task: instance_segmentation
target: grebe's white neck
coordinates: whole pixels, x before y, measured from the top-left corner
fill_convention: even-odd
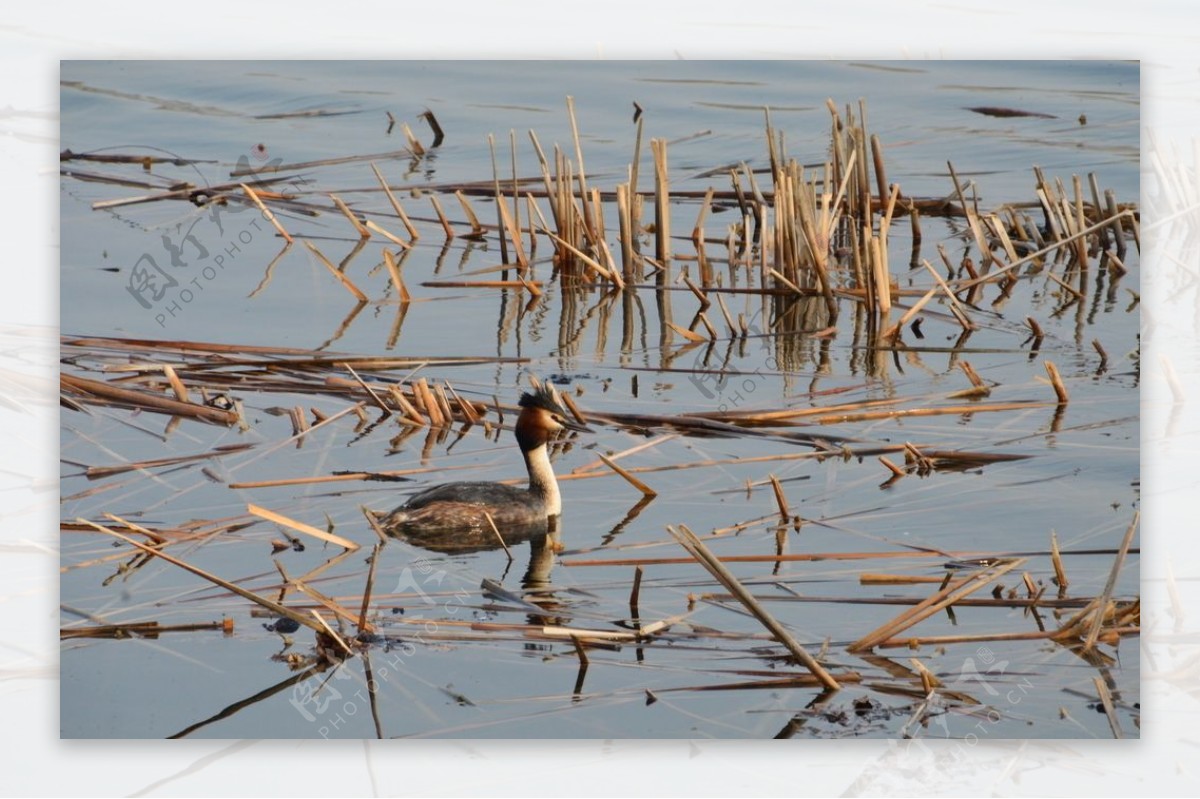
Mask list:
[[[549,457],[547,445],[542,444],[534,448],[523,452],[529,476],[529,492],[542,502],[547,517],[561,515],[561,499],[559,490]]]

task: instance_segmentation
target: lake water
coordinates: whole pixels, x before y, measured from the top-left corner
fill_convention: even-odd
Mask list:
[[[653,443],[619,460],[659,493],[652,502],[601,465],[602,477],[564,480],[564,550],[445,554],[390,540],[376,563],[373,609],[379,640],[340,668],[315,673],[287,655],[312,653],[310,631],[281,636],[250,603],[163,561],[118,572],[128,555],[100,533],[63,533],[62,626],[154,620],[175,625],[233,619],[234,634],[198,630],[130,640],[67,639],[61,656],[63,737],[715,737],[968,736],[982,721],[990,737],[1109,737],[1108,719],[1096,710],[1094,677],[1110,686],[1125,735],[1137,735],[1139,659],[1135,637],[1091,660],[1045,640],[979,642],[851,654],[844,648],[907,607],[832,600],[925,598],[939,585],[860,585],[862,571],[941,578],[947,559],[914,552],[1038,553],[999,582],[1025,596],[1021,575],[1049,586],[1051,530],[1064,551],[1115,550],[1138,505],[1138,249],[1129,247],[1124,277],[1096,271],[1083,300],[1064,307],[1063,289],[1043,274],[1026,275],[1006,301],[989,285],[971,315],[981,327],[959,347],[960,329],[940,298],[925,311],[924,338],[908,353],[869,353],[848,302],[828,335],[788,326],[784,305],[754,294],[724,294],[726,304],[767,334],[731,339],[716,307],[707,312],[719,335],[712,347],[669,334],[650,288],[622,297],[555,281],[549,240],[540,236],[532,267],[545,292],[423,286],[425,282],[499,279],[499,240],[445,239],[429,196],[436,195],[456,230],[469,228],[449,185],[492,182],[491,134],[502,178],[520,177],[541,178],[529,130],[547,152],[576,156],[566,97],[572,96],[589,185],[608,191],[628,179],[638,103],[645,123],[639,188],[652,188],[649,138],[668,139],[672,192],[727,191],[729,165],[768,169],[763,106],[793,159],[817,168],[829,157],[830,97],[843,115],[864,100],[868,130],[882,141],[889,179],[911,198],[952,196],[947,160],[986,211],[1036,200],[1034,166],[1067,186],[1091,173],[1124,204],[1139,201],[1139,66],[1104,62],[67,62],[62,65],[62,147],[77,153],[161,153],[197,164],[124,165],[68,161],[61,191],[61,314],[63,335],[208,342],[423,360],[474,358],[468,365],[429,364],[419,373],[478,402],[514,404],[530,375],[555,381],[587,413],[660,415],[809,408],[877,400],[912,409],[952,405],[947,394],[970,386],[956,362],[966,359],[993,388],[987,403],[1031,402],[1016,410],[875,418],[769,431],[811,433],[857,450],[898,444],[1026,457],[893,481],[875,456],[772,459],[813,449],[773,436],[691,437],[654,424],[595,424],[556,457],[558,475],[596,471],[599,456]],[[251,503],[354,540],[365,548],[325,566],[341,550],[307,538],[304,551],[271,552],[280,529],[265,521],[172,544],[170,554],[265,596],[279,598],[283,572],[358,612],[375,538],[360,508],[391,509],[417,488],[448,480],[499,480],[523,476],[510,432],[485,437],[484,429],[404,436],[398,421],[346,417],[292,443],[293,423],[276,409],[346,410],[344,396],[234,389],[249,424],[246,431],[111,408],[62,412],[62,518],[104,521],[106,512],[155,529],[241,518]],[[370,299],[361,307],[301,243],[287,250],[257,212],[232,205],[220,213],[176,200],[95,209],[92,204],[164,191],[180,181],[215,187],[241,165],[297,164],[371,153],[421,233],[402,265],[413,302],[399,305],[376,236],[362,248],[344,215],[279,212],[284,227],[316,244]],[[696,563],[643,563],[638,611],[643,624],[691,613],[653,641],[588,648],[586,669],[571,639],[550,640],[542,627],[627,631],[635,560],[687,558],[665,527],[683,524],[705,537],[718,557],[834,552],[909,552],[908,559],[730,562],[731,568],[812,653],[828,642],[827,665],[862,677],[828,698],[811,686],[765,684],[796,673],[758,622]],[[331,192],[399,236],[404,235],[366,160],[288,169],[288,190],[325,207]],[[965,606],[923,621],[912,633],[930,636],[1033,632],[1062,622],[1053,610]],[[946,275],[935,246],[941,242],[955,264],[974,249],[961,219],[924,215],[921,255]],[[933,284],[927,269],[912,269],[909,220],[891,225],[890,269],[909,304]],[[1112,554],[1066,556],[1070,598],[1100,594],[1113,561]],[[201,453],[236,443],[254,447],[216,458],[88,480],[82,468]],[[672,204],[676,277],[699,272],[689,236],[701,204],[694,198]],[[418,468],[411,484],[358,481],[231,489],[236,484]],[[923,698],[912,657],[968,699],[937,697],[923,724],[905,728]],[[385,156],[406,147],[402,123],[429,147],[428,108],[446,134],[423,158]],[[109,379],[87,369],[121,362],[65,346],[66,372]],[[686,329],[699,303],[681,283],[671,294],[671,321]],[[1055,361],[1072,394],[1057,415],[1042,361]],[[802,525],[777,534],[773,474]],[[741,215],[726,204],[708,216],[706,235],[720,240]],[[1114,596],[1138,596],[1138,556],[1128,557]],[[160,274],[161,297],[130,291],[136,269]],[[719,244],[708,251],[724,281],[740,279]],[[494,203],[470,196],[482,223],[496,224]],[[1035,116],[984,116],[969,107],[1015,108]],[[1028,317],[1045,331],[1039,351],[1030,353]],[[617,253],[615,206],[605,203],[610,245]],[[82,179],[82,172],[122,177],[141,186]],[[517,601],[522,590],[536,589],[540,614]],[[481,590],[483,580],[499,581],[512,596]],[[313,604],[293,587],[284,601]],[[398,381],[409,367],[373,376]]]

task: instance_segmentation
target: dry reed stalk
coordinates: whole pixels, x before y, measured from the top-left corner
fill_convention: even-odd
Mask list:
[[[446,216],[436,195],[430,194],[430,199],[441,226],[445,234],[447,241],[455,238],[456,234]]]
[[[715,190],[711,185],[706,192],[692,232],[692,240],[694,245],[698,252],[704,250],[704,224],[710,209],[712,200]]]
[[[440,427],[445,426],[451,421],[443,417],[441,410],[425,378],[421,378],[413,384],[414,396],[420,399],[420,406],[428,418],[431,427]]]
[[[542,285],[541,281],[532,281],[521,278],[514,280],[472,281],[454,281],[450,280],[428,281],[423,281],[420,285],[424,287],[437,288],[528,288],[532,286],[538,287]]]
[[[78,517],[77,522],[91,527],[126,542],[144,553],[160,558],[240,596],[264,607],[276,614],[290,619],[315,631],[322,632],[321,628],[304,614],[260,596],[235,584],[220,578],[157,549],[142,543],[104,526]]]
[[[788,630],[771,615],[686,525],[680,524],[678,530],[668,525],[667,529],[676,540],[729,591],[734,594],[777,640],[829,690],[838,690],[841,686],[795,639]]]
[[[1069,242],[1060,240],[1055,243],[1020,258],[1014,262],[1003,266],[987,274],[967,280],[956,281],[957,291],[962,291],[981,283],[997,281],[1018,267],[1041,258],[1058,250]],[[1105,219],[1077,232],[1072,238],[1087,236],[1105,226],[1111,224],[1111,220]],[[1132,212],[1127,210],[1119,212],[1121,217],[1134,218]]]
[[[480,422],[480,418],[474,407],[473,403],[465,401],[460,397],[448,381],[445,384],[446,389],[450,392],[459,408],[460,412],[466,419],[469,424],[476,424]]]
[[[956,311],[955,315],[965,330],[972,330],[977,329],[977,325],[968,321],[966,310],[962,304],[946,282],[927,260],[922,260],[922,264],[930,273],[946,295],[951,305],[952,310]]]
[[[615,461],[625,457],[673,439],[678,438],[679,434],[675,433],[662,435],[620,452],[609,456],[610,460]],[[603,465],[603,461],[595,460],[571,470],[573,474],[582,474],[592,472]]]
[[[182,416],[228,425],[238,422],[238,416],[236,412],[193,403],[185,403],[152,393],[116,387],[104,382],[66,374],[60,374],[60,388],[67,393],[73,393],[77,396],[84,395],[128,405],[143,410]]]
[[[896,323],[883,334],[882,338],[895,342],[897,341],[905,325],[918,313],[923,309],[939,290],[939,286],[934,285],[923,296],[906,311]]]
[[[669,185],[666,139],[650,139],[655,169],[655,249],[656,259],[666,267],[671,258],[670,234]]]
[[[497,202],[502,226],[514,248],[519,268],[523,270],[529,267],[529,259],[525,252],[520,233],[519,224],[514,221],[513,214],[509,211],[506,200],[501,196],[497,196]],[[502,243],[505,238],[501,236]]]
[[[1096,689],[1102,706],[1114,738],[1123,740],[1124,736],[1116,716],[1115,709],[1111,695],[1103,677],[1099,676],[1094,676],[1093,682]]]
[[[246,510],[253,515],[329,543],[339,546],[351,551],[357,550],[361,545],[337,535],[323,531],[305,523],[294,520],[270,510],[249,503]]]
[[[448,425],[453,422],[454,416],[443,386],[436,383],[433,386],[434,393],[438,403],[439,408]]]
[[[1061,593],[1069,584],[1059,547],[1056,533],[1052,529],[1051,534],[1051,558],[1056,577],[1056,581]]]
[[[317,610],[311,609],[309,612],[321,627],[321,631],[331,638],[343,651],[347,656],[352,656],[353,652],[346,642],[331,628]]]
[[[167,364],[163,364],[161,368],[172,388],[173,392],[178,400],[185,403],[190,403],[191,401],[185,386],[178,376],[173,367]]]
[[[588,420],[578,407],[569,393],[555,391],[557,397],[566,408],[577,423],[586,427]]]
[[[1091,623],[1085,638],[1083,647],[1085,652],[1093,649],[1098,638],[1105,614],[1111,600],[1117,578],[1119,574],[1139,523],[1140,511],[1135,511],[1133,518],[1125,533],[1104,588],[1092,616]]]
[[[371,238],[371,234],[369,230],[363,223],[351,210],[343,200],[332,193],[328,195],[335,205],[351,223],[358,233],[361,239],[367,239]]]
[[[370,230],[381,235],[405,250],[411,249],[412,245],[396,236],[372,220],[369,219],[364,222],[365,227]]]
[[[579,258],[582,262],[602,277],[616,284],[621,278],[612,273],[604,266],[595,260],[560,236],[543,227],[543,231],[547,236]]]
[[[241,482],[228,484],[227,488],[234,490],[280,487],[337,482],[375,480],[382,478],[399,477],[410,474],[418,474],[427,473],[431,469],[423,468],[417,469],[395,470],[372,472],[351,472],[317,476]]]
[[[380,409],[387,415],[391,415],[392,411],[382,399],[358,374],[347,362],[341,365],[348,371],[354,379],[369,395]]]
[[[156,621],[142,622],[131,622],[122,624],[104,625],[82,628],[60,628],[60,640],[69,640],[81,638],[125,638],[132,637],[157,638],[161,633],[174,632],[188,632],[210,630],[223,630],[227,636],[233,633],[233,619],[227,618],[222,621],[202,623],[163,625]]]
[[[456,195],[472,229],[470,236],[479,238],[485,234],[485,229],[478,219],[474,211],[466,197],[460,189],[454,193]]]
[[[372,163],[371,166],[379,182],[393,209],[404,225],[410,237],[410,241],[414,242],[419,238],[419,234],[396,197],[394,195],[376,164]]]
[[[248,185],[243,183],[238,184],[243,191],[259,209],[264,218],[268,220],[288,243],[292,243],[293,239],[259,197]]]
[[[703,343],[710,340],[686,328],[680,326],[672,322],[667,321],[666,325],[684,338],[693,343]]]
[[[630,188],[629,184],[619,184],[616,190],[619,233],[619,239],[621,246],[621,264],[625,280],[631,282],[634,278],[634,251],[633,228],[631,216]]]
[[[504,540],[497,527],[491,514],[485,510],[484,515],[497,540],[504,551],[511,565],[513,557],[507,544]]]
[[[425,149],[413,133],[407,123],[401,123],[401,128],[412,152],[415,157],[422,157],[425,153]]]
[[[299,579],[289,579],[282,570],[282,566],[276,560],[276,563],[289,587],[293,587],[313,600],[318,604],[332,612],[336,617],[352,623],[357,623],[360,617],[355,615],[347,608],[341,605],[331,598]]]
[[[884,456],[880,455],[877,459],[896,477],[903,477],[907,474],[904,469],[897,466]]]
[[[781,485],[775,474],[769,474],[769,478],[779,510],[781,521],[785,523],[789,521],[791,516],[786,499]]]
[[[389,387],[389,393],[400,407],[404,416],[405,420],[419,427],[426,425],[426,419],[409,401],[397,384]]]
[[[631,618],[636,619],[639,615],[639,608],[640,590],[643,577],[643,568],[640,566],[635,567],[634,576],[629,601],[629,605],[631,614]]]
[[[319,249],[309,241],[305,240],[304,243],[309,249],[340,283],[360,302],[364,303],[369,300],[368,296],[365,294],[341,271],[321,253]]]
[[[1057,368],[1053,362],[1047,360],[1044,364],[1045,368],[1055,392],[1059,405],[1066,405],[1069,401],[1069,395]]]
[[[237,444],[217,448],[209,452],[186,456],[175,456],[131,462],[123,464],[104,466],[90,466],[86,468],[84,474],[90,480],[102,478],[125,473],[163,466],[172,466],[209,459],[246,450],[254,446],[253,444]]]
[[[903,612],[893,619],[850,645],[847,649],[851,652],[859,652],[869,650],[925,619],[952,605],[957,601],[984,587],[1013,569],[1025,564],[1025,558],[1017,558],[980,571],[966,578],[952,582],[943,589],[934,593],[917,605]]]
[[[1026,401],[1015,401],[973,405],[958,405],[939,408],[922,408],[872,412],[832,414],[813,418],[812,423],[818,425],[829,425],[852,422],[869,421],[881,419],[946,415],[985,412],[1001,412],[1046,407],[1049,403]]]
[[[1053,272],[1047,271],[1045,275],[1058,284],[1078,300],[1084,300],[1084,294],[1076,288],[1057,276]]]
[[[1051,633],[1040,631],[1035,632],[971,634],[890,638],[875,645],[875,649],[903,648],[910,649],[920,646],[943,646],[952,644],[1015,641],[1031,641],[1046,640],[1051,638]]]
[[[396,289],[401,303],[407,303],[411,301],[411,296],[404,282],[399,265],[389,250],[383,249],[383,259],[393,285]]]
[[[881,573],[860,573],[859,578],[860,585],[910,585],[914,584],[943,583],[944,577],[924,575],[904,575]]]
[[[1106,370],[1108,359],[1108,354],[1098,339],[1093,339],[1092,345],[1101,358],[1101,362],[1098,368],[1098,372],[1102,372]]]
[[[657,497],[657,492],[626,470],[620,466],[607,456],[603,454],[599,454],[599,458],[614,471],[642,493],[645,497]]]
[[[379,515],[365,506],[360,506],[360,510],[363,514],[368,524],[377,535],[378,541],[376,546],[379,547],[388,542],[388,535],[383,529],[379,522]],[[374,564],[374,556],[372,561]]]
[[[948,161],[947,165],[958,197],[979,252],[982,265],[985,265],[992,260],[991,252],[983,232],[978,215],[973,205],[967,202],[963,189],[952,163]]]

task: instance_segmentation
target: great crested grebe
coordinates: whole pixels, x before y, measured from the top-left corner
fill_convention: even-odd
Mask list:
[[[523,489],[493,482],[455,482],[432,487],[409,498],[407,502],[380,518],[380,523],[385,532],[403,537],[428,548],[466,550],[496,546],[496,534],[488,520],[489,515],[506,542],[521,540],[547,530],[548,522],[562,514],[561,498],[548,453],[548,442],[562,429],[592,432],[589,428],[571,420],[554,391],[547,383],[535,391],[524,393],[519,402],[521,410],[515,425],[515,434],[529,474],[529,486]]]

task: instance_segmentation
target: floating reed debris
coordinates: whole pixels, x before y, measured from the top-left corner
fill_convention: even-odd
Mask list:
[[[657,496],[657,492],[645,483],[623,468],[610,458],[602,453],[597,456],[610,468],[637,489],[642,492],[644,496],[652,498]]]
[[[980,571],[966,578],[955,580],[917,605],[905,611],[884,625],[869,633],[848,647],[848,651],[853,652],[867,651],[927,618],[953,605],[959,600],[984,587],[1010,571],[1024,564],[1025,558],[1014,558]]]
[[[1044,362],[1045,368],[1055,392],[1059,405],[1066,405],[1069,401],[1069,395],[1057,368],[1053,362],[1047,360]]]
[[[220,630],[226,635],[232,635],[234,628],[234,621],[231,617],[224,620],[204,623],[165,625],[157,621],[135,622],[74,628],[60,628],[60,640],[87,638],[110,638],[114,639],[135,638],[156,639],[161,633],[174,632],[189,632],[211,630]]]
[[[351,551],[357,550],[361,545],[337,535],[320,530],[305,523],[297,521],[276,512],[249,503],[246,510],[253,515],[318,539],[319,540],[339,546]]]
[[[315,624],[312,619],[304,614],[256,594],[228,581],[224,580],[153,547],[144,544],[102,525],[80,518],[75,521],[81,524],[87,525],[130,544],[146,554],[160,558],[266,608],[276,614],[285,617],[319,632],[323,631],[320,625]]]
[[[258,208],[262,214],[276,229],[288,244],[293,243],[293,239],[291,236],[273,214],[262,201],[254,190],[244,183],[238,184],[243,191]]]
[[[221,424],[230,425],[237,423],[239,418],[236,411],[172,399],[154,393],[118,387],[105,382],[63,373],[60,377],[60,387],[63,393],[73,396],[86,403],[97,404],[108,402],[145,411],[168,414]]]
[[[680,524],[678,529],[668,526],[668,530],[675,539],[723,585],[741,601],[746,607],[768,630],[776,640],[780,643],[828,689],[837,691],[841,687],[837,680],[818,663],[795,639],[787,629],[774,619],[725,566],[708,549],[687,526]]]
[[[785,523],[789,521],[791,517],[786,498],[781,485],[775,474],[769,474],[769,479],[771,483],[779,510],[781,522]]]

